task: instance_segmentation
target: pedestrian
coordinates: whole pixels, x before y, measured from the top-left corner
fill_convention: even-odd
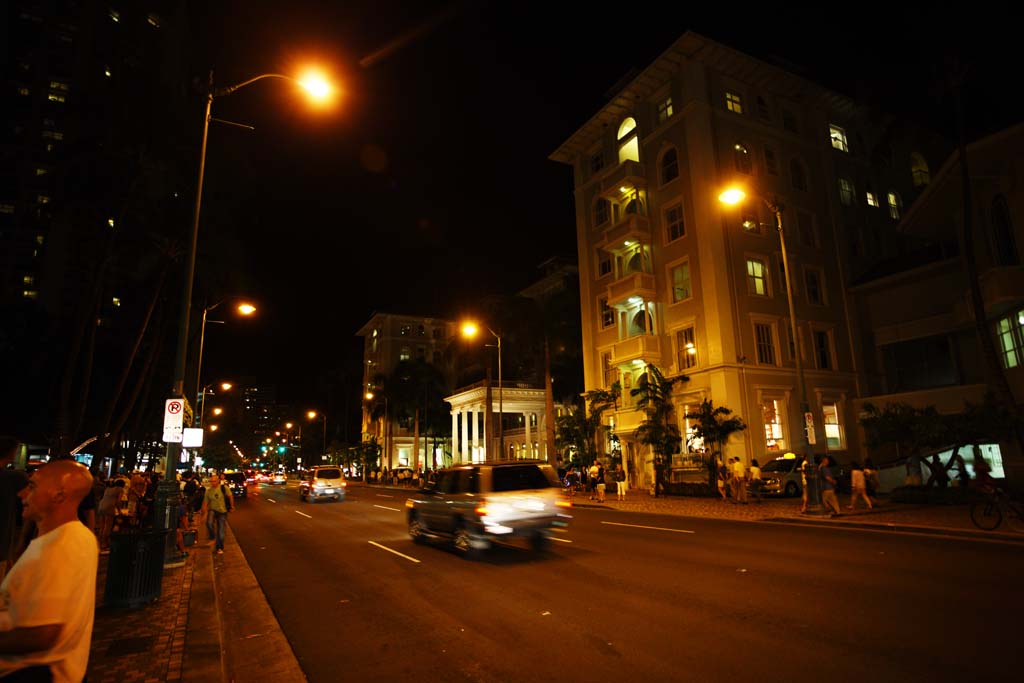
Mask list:
[[[906,474],[905,481],[905,485],[910,486],[922,486],[921,458],[917,453],[913,453],[906,458],[905,469]]]
[[[21,504],[18,494],[28,483],[28,479],[24,472],[7,468],[12,464],[19,447],[18,440],[3,435],[0,439],[0,579],[1,581],[13,562],[15,550],[19,536]]]
[[[878,471],[871,458],[869,457],[865,459],[863,468],[867,494],[869,498],[874,498],[877,494],[877,490],[879,485],[878,476]]]
[[[604,465],[599,463],[596,482],[597,494],[597,500],[602,503],[605,502],[606,488]]]
[[[858,498],[863,498],[867,505],[868,509],[873,509],[872,501],[867,493],[866,476],[863,468],[860,464],[856,462],[852,464],[851,481],[851,498],[849,507],[850,511],[855,509]]]
[[[832,473],[831,464],[831,459],[828,455],[823,455],[818,470],[823,506],[827,509],[832,509],[830,517],[837,517],[841,515],[840,507],[836,495],[836,480]]]
[[[595,498],[598,470],[597,460],[595,460],[590,467],[588,471],[588,490],[590,493],[590,500],[594,500]]]
[[[753,492],[754,497],[759,505],[762,501],[762,494],[761,490],[762,482],[761,470],[757,459],[752,459],[749,471],[750,486]]]
[[[622,464],[620,462],[616,467],[614,478],[616,485],[617,500],[625,502],[627,489],[626,474]]]
[[[801,474],[801,488],[802,502],[800,512],[805,514],[808,503],[808,484],[807,477],[809,465],[806,458],[801,458],[798,468]]]
[[[930,475],[926,483],[926,487],[930,488],[933,483],[940,489],[946,489],[949,483],[949,476],[941,462],[938,454],[933,454],[931,462],[928,463],[931,470]]]
[[[215,549],[217,554],[223,554],[228,512],[233,506],[233,499],[229,488],[221,483],[220,477],[216,474],[210,476],[209,485],[204,495],[201,512],[201,516],[205,523],[208,534],[208,540],[215,541]]]
[[[718,459],[716,473],[718,493],[723,501],[727,501],[727,494],[726,485],[728,477],[728,470],[725,463],[720,459]]]
[[[733,458],[732,475],[732,481],[734,502],[738,504],[747,504],[747,496],[746,487],[747,473],[745,465],[739,457]]]
[[[965,494],[968,489],[970,481],[970,475],[963,457],[958,452],[955,458],[957,473],[957,485],[961,494]]]
[[[87,467],[70,460],[63,459],[50,462],[37,470],[19,494],[23,503],[25,519],[33,521],[38,529],[38,536],[34,538],[0,585],[0,623],[0,681],[36,681],[81,682],[86,673],[93,627],[99,549],[96,538],[77,518],[78,505],[92,487],[92,477]]]
[[[191,527],[195,511],[194,501],[199,487],[198,476],[193,472],[189,472],[183,485],[182,492],[185,498],[189,524]]]
[[[120,499],[125,484],[123,480],[118,479],[111,483],[105,490],[97,508],[99,528],[98,536],[101,553],[108,553],[111,535],[119,508]]]

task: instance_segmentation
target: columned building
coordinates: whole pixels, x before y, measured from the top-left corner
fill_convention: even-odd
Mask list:
[[[492,384],[490,391],[492,426],[488,426],[487,405],[488,388],[484,381],[462,389],[459,393],[444,399],[452,406],[452,464],[504,459],[548,459],[546,440],[545,391],[519,383],[505,383],[500,393],[497,384]],[[555,416],[563,414],[564,406],[555,405]],[[504,426],[503,436],[499,431],[499,419]],[[504,457],[500,444],[504,440]]]
[[[901,213],[923,188],[914,185],[910,159],[934,155],[935,142],[878,129],[872,114],[852,100],[777,67],[693,33],[686,33],[627,85],[550,156],[573,169],[586,390],[621,385],[622,398],[608,420],[621,442],[623,459],[634,487],[652,484],[652,455],[633,436],[643,417],[628,394],[649,364],[689,380],[676,385],[674,401],[681,430],[689,428],[682,416],[705,399],[734,410],[750,427],[732,439],[723,455],[764,460],[798,448],[806,428],[816,453],[833,453],[845,461],[861,454],[853,400],[861,394],[860,347],[845,284],[855,275],[898,247]],[[796,339],[791,335],[784,269],[775,218],[762,197],[781,202],[797,323]],[[810,421],[801,413],[795,356],[799,353],[805,369]],[[748,199],[735,208],[718,201],[724,188],[742,185]],[[685,453],[676,462],[681,470],[688,460]]]

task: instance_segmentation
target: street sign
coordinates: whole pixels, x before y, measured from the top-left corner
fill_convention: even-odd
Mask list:
[[[807,411],[804,415],[808,443],[812,445],[816,444],[814,418],[813,413]]]
[[[183,431],[183,437],[182,444],[183,448],[199,448],[203,446],[204,429],[200,428],[192,428],[186,427]]]
[[[163,442],[168,443],[181,443],[183,438],[184,400],[180,398],[172,398],[165,401],[165,408],[163,430]]]

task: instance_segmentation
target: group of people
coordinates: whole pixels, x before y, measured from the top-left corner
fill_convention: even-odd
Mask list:
[[[752,459],[749,469],[739,457],[730,457],[727,463],[719,462],[717,473],[717,483],[718,493],[723,501],[728,501],[730,494],[733,504],[748,504],[748,488],[751,489],[757,502],[760,503],[762,499],[761,486],[761,470],[757,459]]]
[[[25,472],[10,468],[20,445],[15,439],[0,436],[0,683],[79,682],[86,676],[94,617],[97,572],[101,550],[107,553],[112,532],[153,524],[158,475],[138,473],[114,476],[108,481],[91,473],[89,468],[71,459],[53,459],[27,476]],[[188,475],[179,481],[177,525],[178,549],[184,553],[183,533],[190,529],[196,511],[205,523],[216,553],[223,553],[227,516],[233,505],[230,488],[214,473],[205,488],[199,475]]]
[[[602,462],[596,460],[588,467],[583,467],[579,472],[572,464],[566,469],[561,478],[563,484],[573,497],[576,491],[583,489],[590,494],[590,499],[599,502],[606,502],[608,471]],[[615,484],[617,500],[626,501],[627,485],[626,473],[620,462],[611,473],[611,477]]]

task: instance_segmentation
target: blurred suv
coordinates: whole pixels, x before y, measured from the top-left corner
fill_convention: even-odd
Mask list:
[[[299,484],[300,499],[307,502],[314,503],[319,499],[326,498],[338,501],[343,500],[347,484],[344,479],[340,468],[336,466],[313,467]]]
[[[474,557],[491,546],[494,541],[516,537],[527,538],[535,550],[541,551],[547,547],[551,529],[568,526],[570,501],[562,497],[555,470],[545,462],[511,461],[461,465],[437,472],[434,480],[406,501],[408,530],[413,542],[421,543],[429,539],[442,539],[450,541],[458,553],[468,558]]]
[[[247,487],[246,474],[239,472],[224,474],[224,482],[230,486],[231,492],[235,499],[247,497]]]
[[[803,459],[799,457],[783,457],[775,458],[765,463],[761,468],[762,483],[761,492],[765,495],[783,495],[787,497],[796,497],[802,494],[803,485],[799,465]],[[848,468],[830,456],[832,474],[836,481],[836,492],[849,492],[850,473]]]

